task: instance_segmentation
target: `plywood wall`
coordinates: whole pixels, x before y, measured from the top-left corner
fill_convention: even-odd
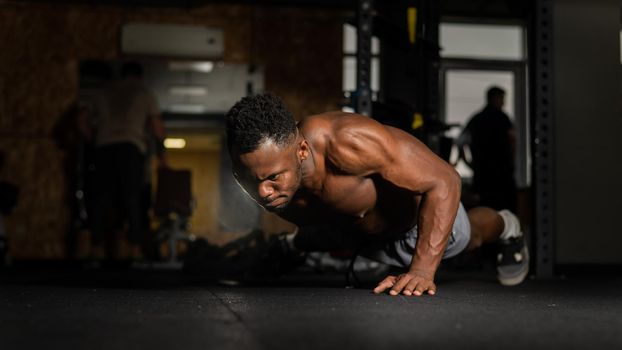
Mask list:
[[[341,91],[341,26],[343,14],[333,11],[286,9],[274,7],[258,8],[243,6],[217,5],[189,9],[29,4],[0,4],[0,148],[8,154],[5,167],[0,173],[0,179],[16,183],[21,189],[19,205],[6,221],[15,259],[52,259],[64,257],[64,240],[69,222],[69,212],[65,203],[66,187],[62,164],[66,155],[55,146],[51,133],[53,126],[76,98],[78,77],[77,67],[79,60],[90,59],[112,60],[122,58],[118,48],[119,34],[123,23],[140,21],[147,22],[208,25],[223,28],[225,35],[224,62],[255,63],[265,66],[266,88],[282,96],[297,117],[337,108]]]

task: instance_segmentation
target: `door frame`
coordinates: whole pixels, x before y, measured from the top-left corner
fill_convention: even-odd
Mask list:
[[[516,158],[516,179],[518,188],[528,188],[531,184],[530,130],[529,119],[527,114],[528,108],[527,79],[527,67],[524,61],[472,59],[445,58],[441,60],[441,66],[439,72],[439,90],[440,100],[439,113],[442,121],[446,120],[446,82],[447,73],[452,70],[485,71],[506,71],[514,73],[514,118],[517,137]]]

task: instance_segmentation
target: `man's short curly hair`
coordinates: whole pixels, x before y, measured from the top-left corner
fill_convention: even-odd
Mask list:
[[[291,141],[296,134],[297,130],[296,122],[292,114],[288,111],[283,102],[278,96],[270,93],[265,93],[256,95],[245,97],[235,104],[226,114],[226,122],[227,144],[230,152],[235,146],[235,150],[243,154],[255,151],[265,141],[270,140],[281,146],[286,144]]]

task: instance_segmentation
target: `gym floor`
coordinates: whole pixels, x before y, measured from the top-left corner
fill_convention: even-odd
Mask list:
[[[64,268],[16,268],[0,273],[0,334],[2,349],[127,349],[206,349],[338,349],[418,348],[444,349],[451,348],[506,349],[543,348],[552,349],[622,349],[622,279],[620,275],[593,275],[590,271],[545,281],[529,280],[517,287],[501,287],[490,272],[469,272],[441,271],[437,279],[439,290],[436,296],[414,297],[375,295],[367,288],[344,288],[344,274],[297,273],[269,283],[229,286],[205,279],[172,272],[154,272],[123,270],[89,271]]]

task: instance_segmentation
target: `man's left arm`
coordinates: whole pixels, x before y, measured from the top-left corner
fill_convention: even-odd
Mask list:
[[[331,160],[346,172],[363,176],[378,174],[396,186],[403,188],[423,197],[419,210],[418,237],[411,264],[407,272],[398,276],[387,276],[374,290],[377,294],[389,289],[390,294],[420,295],[426,292],[433,295],[436,291],[434,278],[447,244],[459,205],[461,186],[460,177],[452,166],[440,158],[416,138],[402,130],[382,125],[368,118],[359,118],[353,117],[352,122],[347,124],[343,132],[338,133],[328,153]]]
[[[460,186],[459,177],[456,181],[455,176],[444,176],[440,175],[438,180],[431,189],[423,194],[423,199],[420,205],[418,228],[418,236],[415,251],[408,271],[398,276],[389,276],[378,285],[374,291],[378,293],[390,288],[390,295],[397,295],[401,293],[405,295],[421,295],[426,292],[430,294],[436,294],[436,286],[434,282],[435,275],[448,242],[459,203]]]
[[[410,266],[407,272],[397,276],[387,276],[374,290],[377,294],[389,289],[390,295],[421,295],[427,291],[429,295],[436,293],[434,278],[449,239],[460,201],[461,180],[460,176],[452,166],[437,156],[426,146],[411,135],[401,130],[386,127],[388,132],[384,144],[385,160],[378,170],[379,174],[388,181],[398,186],[409,190],[416,194],[422,195],[419,210],[417,233],[417,243]]]

